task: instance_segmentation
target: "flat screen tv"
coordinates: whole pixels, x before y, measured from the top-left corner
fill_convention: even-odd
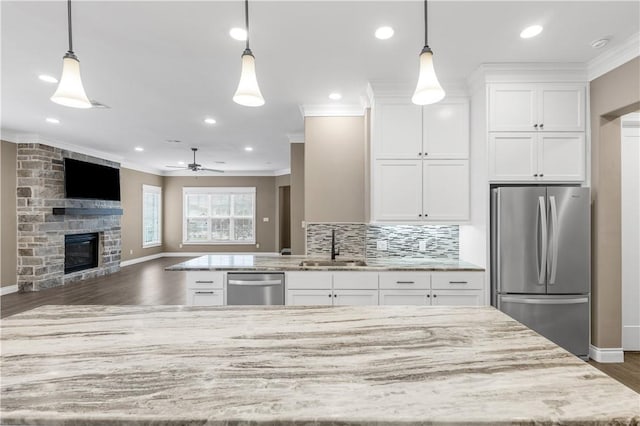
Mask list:
[[[64,159],[65,183],[65,198],[111,200],[120,201],[120,177],[118,168],[111,167],[77,160],[66,158]]]

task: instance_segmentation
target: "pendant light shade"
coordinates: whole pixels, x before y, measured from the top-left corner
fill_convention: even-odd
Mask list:
[[[57,90],[50,99],[57,104],[75,108],[91,108],[91,103],[87,97],[82,84],[80,73],[80,65],[78,59],[73,55],[66,54],[63,60],[63,69],[61,78]]]
[[[255,107],[264,105],[265,101],[259,89],[255,68],[255,58],[250,50],[245,50],[242,56],[242,66],[241,75],[238,87],[233,97],[233,101],[241,105]]]
[[[248,5],[248,0],[245,0],[245,27],[247,36],[246,41],[246,47],[242,55],[242,66],[240,80],[236,91],[233,97],[234,102],[244,106],[256,107],[264,105],[265,101],[261,93],[258,85],[255,67],[255,58],[249,46],[249,28]]]
[[[433,60],[433,52],[428,45],[427,6],[427,0],[424,0],[425,31],[425,45],[421,52],[420,57],[419,75],[416,89],[412,98],[412,103],[419,105],[426,105],[436,103],[445,98],[445,92],[442,88],[437,78],[434,67]]]
[[[63,69],[59,84],[56,91],[50,99],[54,102],[66,106],[76,108],[91,108],[92,104],[87,97],[82,84],[80,73],[80,66],[79,61],[73,51],[72,40],[71,11],[71,0],[67,0],[68,12],[68,30],[69,48],[63,59]]]

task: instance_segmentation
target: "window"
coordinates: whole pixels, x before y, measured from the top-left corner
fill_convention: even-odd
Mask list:
[[[142,199],[143,221],[143,237],[142,235],[143,248],[158,246],[162,244],[161,237],[161,233],[162,195],[162,190],[160,187],[147,185],[143,185],[142,189],[143,195]]]
[[[190,244],[255,244],[255,188],[204,188],[183,188],[183,243]]]

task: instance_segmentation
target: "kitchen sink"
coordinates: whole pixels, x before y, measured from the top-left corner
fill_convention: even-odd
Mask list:
[[[305,267],[348,267],[367,266],[366,262],[361,260],[305,260],[300,263],[300,266]]]

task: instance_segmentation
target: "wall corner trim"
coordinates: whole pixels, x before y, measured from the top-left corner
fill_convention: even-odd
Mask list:
[[[623,348],[599,348],[593,345],[590,345],[589,352],[589,357],[597,362],[604,363],[620,363],[624,362],[624,355]]]
[[[15,285],[5,286],[0,288],[0,296],[3,296],[9,294],[18,292],[18,286],[17,284]]]

